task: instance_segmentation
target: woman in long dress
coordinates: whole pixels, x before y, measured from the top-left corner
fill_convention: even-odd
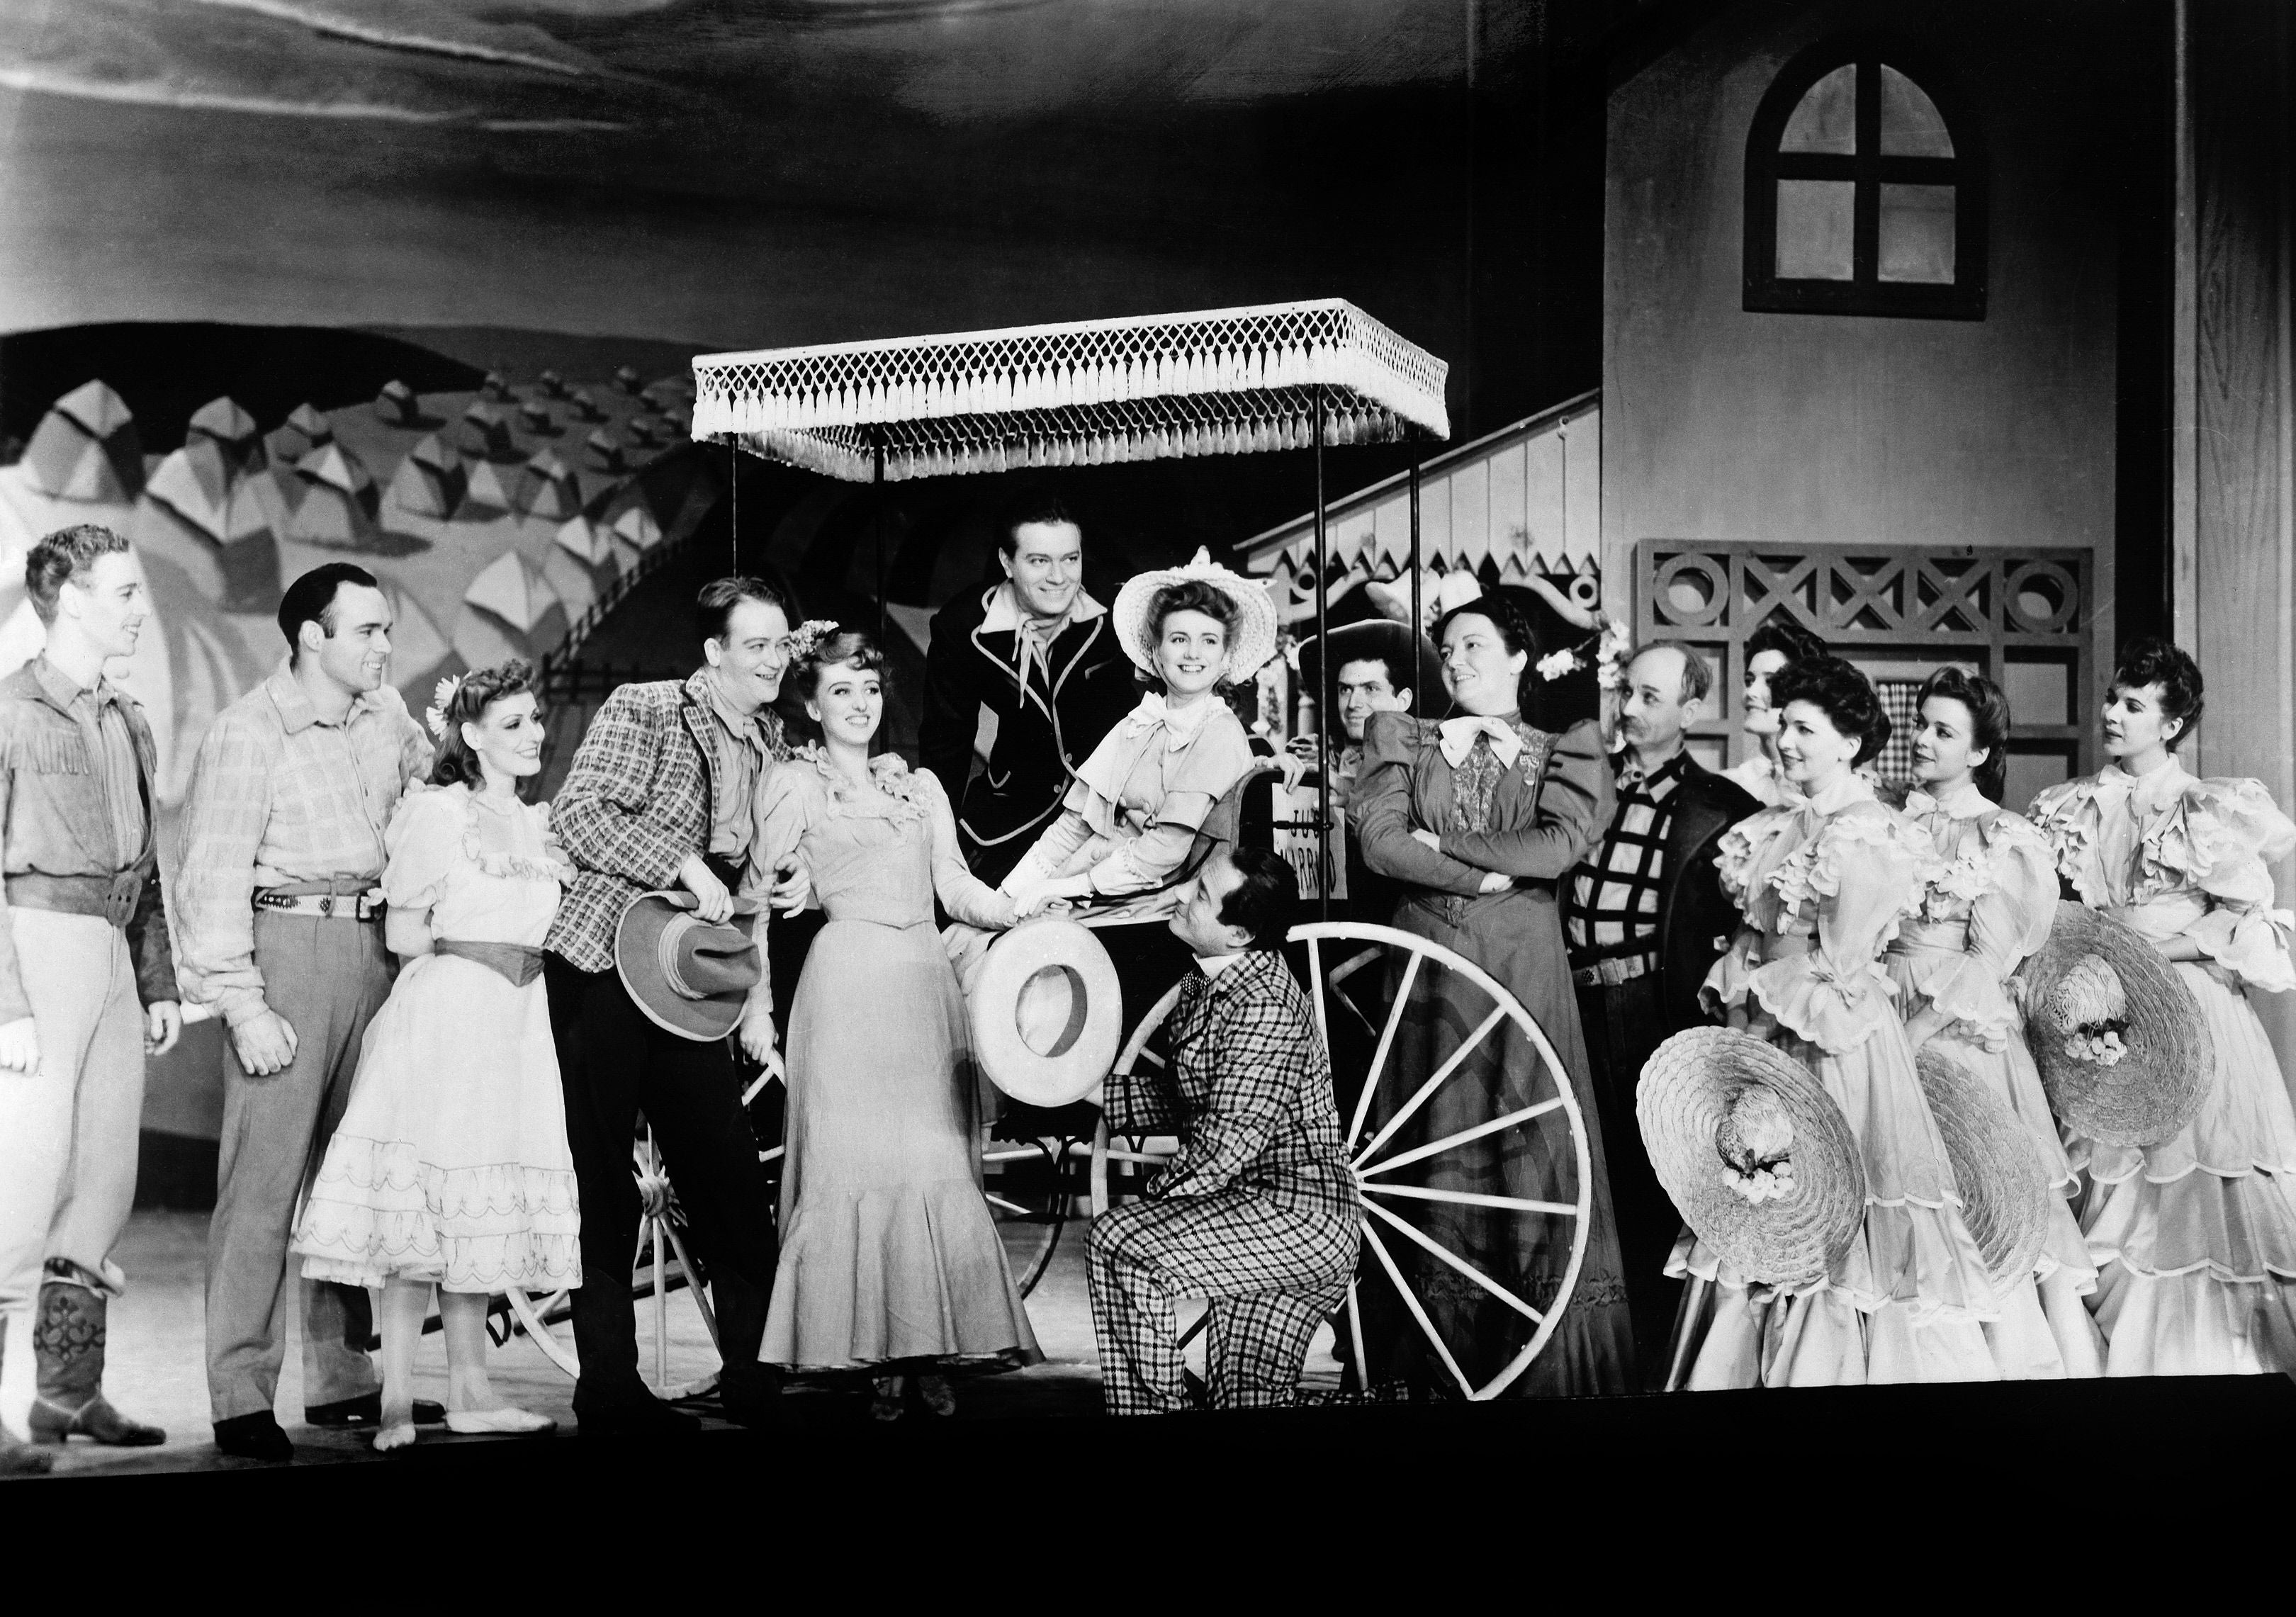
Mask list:
[[[2284,992],[2296,987],[2290,913],[2276,908],[2269,866],[2296,850],[2296,827],[2254,779],[2195,779],[2174,756],[2202,715],[2203,686],[2199,669],[2180,647],[2147,638],[2123,652],[2103,716],[2103,743],[2113,762],[2097,775],[2044,791],[2030,809],[2075,897],[2125,923],[2162,953],[2200,1005],[2214,1045],[2215,1073],[2197,1117],[2173,1137],[2148,1147],[2107,1145],[2067,1130],[2070,1157],[2090,1180],[2081,1219],[2089,1254],[2099,1271],[2095,1315],[2105,1335],[2107,1375],[2296,1372],[2296,1119],[2282,1071],[2245,991]]]
[[[1030,909],[971,876],[959,850],[953,815],[936,777],[868,751],[882,715],[882,653],[866,634],[808,624],[799,637],[795,678],[824,741],[773,769],[760,791],[751,870],[769,874],[793,850],[803,858],[827,921],[813,942],[789,1013],[786,1064],[789,1088],[781,1209],[782,1248],[760,1358],[793,1372],[864,1370],[874,1378],[873,1416],[899,1416],[910,1376],[922,1402],[937,1415],[954,1412],[949,1368],[1013,1368],[1042,1358],[980,1188],[976,1101],[964,1000],[934,923],[935,896],[956,920],[983,930],[1004,930]]]
[[[1596,723],[1587,719],[1556,735],[1521,720],[1522,679],[1536,653],[1529,629],[1511,602],[1483,598],[1453,609],[1435,627],[1456,717],[1437,723],[1391,712],[1372,716],[1354,808],[1366,865],[1404,885],[1393,924],[1458,952],[1499,981],[1529,1012],[1557,1051],[1576,1095],[1587,1095],[1587,1062],[1556,907],[1555,885],[1609,823],[1614,793]],[[1630,1391],[1635,1354],[1600,1129],[1591,1104],[1580,1107],[1592,1159],[1591,1211],[1582,1268],[1554,1337],[1508,1391],[1510,1396]],[[1568,1268],[1574,1233],[1567,1218],[1415,1199],[1406,1204],[1411,1223],[1543,1313],[1549,1309]],[[1576,1201],[1578,1170],[1564,1129],[1537,1121],[1440,1152],[1387,1178],[1431,1188],[1545,1201]],[[1507,1022],[1492,1031],[1392,1140],[1398,1149],[1434,1142],[1554,1096],[1557,1088],[1536,1047]],[[1412,1242],[1386,1243],[1465,1378],[1486,1384],[1518,1357],[1537,1328],[1523,1316]],[[1452,973],[1432,966],[1420,972],[1381,1084],[1383,1115],[1397,1110],[1471,1038],[1493,1008],[1487,994]],[[1459,1389],[1382,1271],[1360,1282],[1365,1386],[1452,1396]]]
[[[1709,976],[1703,994],[1727,1010],[1731,1024],[1768,1039],[1808,1066],[1849,1118],[1868,1177],[1866,1211],[1858,1235],[1822,1280],[1797,1292],[1751,1283],[1687,1230],[1678,1242],[1668,1272],[1690,1277],[1670,1351],[1670,1387],[1684,1389],[1995,1379],[1998,1374],[1983,1327],[1999,1313],[1991,1280],[1964,1218],[1950,1161],[1923,1091],[1882,952],[1891,936],[1916,914],[1935,853],[1921,827],[1882,804],[1855,770],[1886,743],[1890,724],[1869,683],[1849,664],[1825,655],[1800,661],[1772,682],[1782,720],[1777,747],[1786,778],[1800,793],[1725,833],[1718,858],[1721,879],[1740,905],[1744,924]]]
[[[1939,858],[1924,881],[1916,912],[1901,923],[1884,956],[1916,1053],[1934,1038],[2003,1101],[2026,1129],[2053,1189],[2046,1236],[2030,1277],[2004,1291],[1999,1320],[1984,1327],[1998,1371],[2008,1379],[2095,1376],[2103,1372],[2103,1342],[2083,1299],[2095,1290],[2096,1276],[2070,1203],[2080,1189],[2025,1040],[2022,1012],[2010,989],[2009,976],[2046,940],[2058,896],[2051,848],[2029,820],[1999,807],[2012,717],[2006,696],[1991,680],[1949,666],[1930,676],[1916,698],[1921,726],[1913,749],[1918,785],[1908,794],[1904,810],[1928,835]]]
[[[541,946],[572,871],[549,837],[547,807],[521,802],[517,783],[538,771],[544,731],[526,662],[514,661],[443,684],[428,718],[440,744],[430,783],[403,798],[386,832],[386,942],[406,962],[367,1033],[348,1109],[330,1142],[292,1245],[308,1278],[381,1288],[382,1410],[373,1446],[386,1450],[414,1442],[412,1366],[434,1286],[438,1293],[449,1375],[447,1426],[457,1432],[546,1432],[551,1419],[501,1404],[486,1375],[488,1299],[511,1286],[550,1292],[581,1285],[578,1203],[541,970]]]

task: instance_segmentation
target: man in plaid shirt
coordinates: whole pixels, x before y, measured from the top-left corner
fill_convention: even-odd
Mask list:
[[[294,1203],[347,1104],[365,1030],[392,985],[378,884],[385,862],[384,832],[406,788],[430,770],[430,743],[386,679],[391,609],[372,574],[339,562],[306,572],[285,591],[277,616],[291,654],[267,679],[219,713],[197,753],[186,799],[174,895],[179,981],[186,999],[210,1006],[229,1024],[217,1204],[209,1232],[206,1316],[209,1383],[217,1443],[226,1453],[280,1461],[293,1456],[272,1408],[284,1349],[282,1301]],[[305,1418],[322,1426],[378,1424],[380,1383],[365,1347],[373,1326],[364,1288],[301,1280]],[[443,1421],[439,1405],[417,1399],[417,1421]]]
[[[1634,1098],[1642,1066],[1666,1036],[1707,1019],[1696,997],[1705,974],[1737,923],[1735,910],[1720,886],[1714,858],[1723,832],[1759,807],[1748,792],[1701,767],[1685,751],[1685,732],[1702,715],[1712,685],[1710,667],[1695,650],[1680,643],[1656,640],[1641,647],[1626,664],[1619,728],[1623,747],[1613,760],[1617,807],[1603,838],[1563,886],[1563,918],[1567,949],[1589,1057],[1590,1084],[1603,1132],[1636,1337],[1646,1381],[1659,1367],[1671,1328],[1677,1284],[1662,1271],[1681,1223],[1641,1144]]]
[[[1208,859],[1171,928],[1197,957],[1167,1025],[1173,1057],[1169,1076],[1111,1075],[1100,1097],[1112,1130],[1179,1134],[1182,1150],[1147,1186],[1146,1200],[1115,1208],[1094,1223],[1088,1244],[1090,1293],[1107,1408],[1114,1415],[1165,1412],[1188,1408],[1176,1328],[1175,1296],[1209,1298],[1209,1396],[1212,1408],[1262,1407],[1291,1403],[1313,1332],[1342,1301],[1356,1265],[1362,1209],[1341,1138],[1329,1066],[1305,997],[1281,954],[1285,919],[1297,897],[1297,880],[1286,861],[1266,850],[1236,849]]]
[[[687,679],[623,685],[594,718],[552,808],[552,826],[578,870],[544,943],[550,1007],[582,1212],[581,1249],[586,1284],[573,1293],[573,1322],[581,1368],[573,1406],[586,1434],[645,1434],[693,1430],[699,1423],[655,1399],[640,1378],[630,1276],[641,1207],[630,1155],[639,1111],[652,1126],[688,1219],[696,1259],[707,1265],[723,1363],[719,1393],[726,1416],[747,1425],[767,1418],[778,1383],[758,1359],[777,1260],[772,1201],[727,1042],[690,1040],[654,1024],[632,997],[615,966],[615,934],[628,904],[647,891],[685,888],[705,922],[726,920],[748,862],[758,788],[766,772],[788,753],[772,702],[788,662],[791,610],[783,591],[763,579],[724,578],[702,587],[695,609],[705,665]],[[739,1038],[752,1059],[767,1060],[775,1044],[767,979],[753,995]],[[800,868],[769,895],[775,908],[802,903],[808,885]]]

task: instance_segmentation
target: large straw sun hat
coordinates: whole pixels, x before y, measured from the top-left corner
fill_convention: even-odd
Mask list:
[[[1276,609],[1264,585],[1210,560],[1208,549],[1200,548],[1193,559],[1185,566],[1136,573],[1120,587],[1111,613],[1120,645],[1138,668],[1153,671],[1148,651],[1154,628],[1147,619],[1156,592],[1169,584],[1203,582],[1222,592],[1234,606],[1236,618],[1228,677],[1236,682],[1249,677],[1276,653],[1279,622]]]
[[[1677,1033],[1661,1044],[1643,1069],[1636,1097],[1637,1119],[1646,1150],[1661,1182],[1692,1230],[1743,1278],[1767,1285],[1798,1288],[1822,1280],[1858,1233],[1866,1204],[1866,1181],[1857,1142],[1847,1119],[1814,1074],[1785,1053],[1745,1033],[1706,1026]]]
[[[1104,946],[1091,931],[1073,920],[1046,915],[1027,921],[996,937],[980,960],[962,972],[973,1055],[991,1083],[1013,1099],[1040,1107],[1061,1107],[1081,1098],[1113,1067],[1123,1025],[1121,990],[1114,965]]]
[[[2046,1171],[2030,1135],[2002,1098],[1948,1051],[1933,1040],[1921,1049],[1915,1061],[1920,1081],[1943,1141],[1962,1197],[1964,1219],[1996,1283],[2005,1285],[2031,1276],[2046,1235],[2050,1194]]]
[[[2126,925],[2076,902],[2059,901],[2046,943],[2021,967],[2028,1044],[2054,1110],[2079,1133],[2106,1145],[2143,1147],[2171,1138],[2196,1116],[2214,1076],[2214,1047],[2200,1007],[2168,961]]]

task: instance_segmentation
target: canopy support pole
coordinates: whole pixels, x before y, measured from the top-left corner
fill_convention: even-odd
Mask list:
[[[1408,473],[1408,559],[1411,607],[1411,668],[1409,674],[1414,685],[1414,705],[1417,716],[1427,717],[1433,694],[1415,689],[1422,677],[1416,657],[1418,638],[1423,628],[1421,569],[1421,472],[1419,456],[1414,448]],[[1398,677],[1404,670],[1396,670]]]
[[[1327,558],[1324,462],[1325,409],[1324,388],[1315,390],[1314,417],[1315,499],[1314,524],[1316,635],[1320,667],[1325,660],[1320,654],[1328,645]],[[1330,858],[1332,819],[1330,774],[1336,757],[1331,744],[1332,715],[1324,710],[1331,686],[1326,682],[1324,690],[1317,692],[1320,741],[1318,778],[1318,919],[1328,923],[1333,873]]]
[[[888,647],[887,630],[888,620],[883,493],[885,452],[882,431],[873,427],[870,433],[873,449],[872,511],[878,619],[876,636],[881,656]]]

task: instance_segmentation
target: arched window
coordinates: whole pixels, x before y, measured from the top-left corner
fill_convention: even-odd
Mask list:
[[[1744,308],[1751,311],[1983,318],[1986,295],[1986,170],[1973,119],[1960,109],[1940,75],[1915,66],[1887,42],[1833,40],[1804,53],[1782,70],[1756,112],[1748,140],[1744,219]]]

